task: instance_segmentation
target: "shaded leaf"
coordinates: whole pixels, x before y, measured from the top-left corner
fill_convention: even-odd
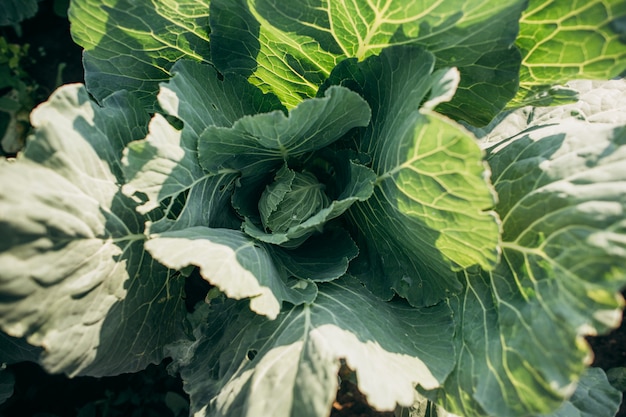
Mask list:
[[[336,393],[340,359],[345,359],[347,366],[356,371],[360,391],[365,394],[371,405],[382,410],[392,410],[397,403],[408,405],[413,403],[415,384],[434,388],[448,374],[448,358],[455,356],[450,341],[452,324],[449,307],[445,304],[423,309],[414,309],[402,302],[385,303],[374,297],[351,277],[320,285],[320,292],[314,303],[292,308],[285,308],[275,320],[269,321],[251,314],[239,304],[229,303],[210,313],[208,322],[196,330],[197,341],[189,345],[174,345],[172,352],[178,363],[183,380],[191,398],[191,411],[200,416],[250,415],[295,416],[327,416]]]
[[[0,26],[4,26],[18,24],[24,20],[34,16],[38,10],[38,0],[5,0],[0,3]]]
[[[590,417],[615,416],[619,408],[622,397],[622,393],[610,385],[603,370],[599,368],[590,368],[585,371],[577,385],[576,389],[571,397],[555,412],[543,417]]]
[[[8,399],[13,395],[15,380],[13,373],[9,370],[7,370],[0,362],[0,404],[4,403]]]

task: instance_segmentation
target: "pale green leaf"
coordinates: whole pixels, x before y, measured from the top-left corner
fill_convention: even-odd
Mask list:
[[[338,387],[337,373],[343,360],[348,367],[356,372],[359,390],[365,395],[370,405],[381,410],[393,410],[396,404],[413,404],[416,384],[426,388],[437,387],[449,370],[449,359],[455,357],[451,342],[452,320],[447,304],[416,310],[401,302],[385,303],[373,296],[351,277],[320,285],[320,292],[314,303],[285,309],[273,322],[251,314],[239,304],[228,304],[210,311],[208,322],[196,330],[196,342],[174,346],[172,352],[191,398],[191,412],[198,416],[275,416],[323,417],[328,415]]]
[[[501,199],[496,208],[503,221],[502,262],[491,272],[465,271],[465,291],[455,308],[459,319],[458,344],[461,349],[457,367],[440,394],[444,407],[464,416],[523,416],[552,412],[572,393],[590,358],[590,350],[583,337],[603,333],[619,324],[623,302],[619,292],[626,283],[626,172],[626,129],[601,123],[593,124],[571,118],[563,123],[534,127],[489,149],[488,159],[493,171],[493,181]]]
[[[511,137],[524,130],[552,123],[566,123],[570,120],[576,120],[594,124],[602,124],[611,125],[616,127],[622,125],[626,119],[626,80],[621,79],[607,81],[595,80],[573,80],[566,83],[564,88],[575,92],[577,97],[576,102],[557,106],[545,107],[528,106],[512,111],[504,112],[489,125],[481,129],[471,129],[481,142],[481,146],[486,148]]]
[[[137,110],[138,102],[123,92],[105,99],[103,108],[92,102],[82,86],[70,85],[59,90],[32,114],[32,123],[38,130],[16,162],[0,161],[0,179],[4,187],[0,197],[0,261],[0,325],[7,334],[16,337],[25,337],[30,344],[44,348],[40,361],[48,371],[101,376],[136,371],[163,359],[162,346],[178,337],[184,310],[182,281],[154,260],[143,250],[145,218],[136,212],[135,203],[120,192],[122,178],[120,158],[124,143],[145,135],[148,115]]]
[[[516,107],[538,101],[544,101],[555,92],[549,92],[552,85],[561,84],[573,79],[611,79],[626,70],[626,3],[622,0],[531,0],[520,21],[520,32],[516,42],[523,55],[522,67],[520,75],[520,89],[512,105]]]
[[[155,99],[160,82],[169,80],[172,64],[183,58],[206,62],[210,59],[208,24],[209,0],[185,0],[173,2],[157,1],[153,2],[125,0],[73,0],[70,4],[69,15],[73,39],[85,49],[83,60],[85,68],[85,79],[88,90],[99,101],[116,91],[124,89],[136,93],[144,105],[152,109],[156,107]]]
[[[273,319],[278,315],[283,301],[288,301],[293,304],[300,304],[304,302],[312,302],[315,297],[317,290],[314,283],[300,280],[287,283],[286,277],[281,275],[274,262],[268,249],[238,230],[210,228],[198,226],[185,229],[165,232],[150,237],[145,246],[152,256],[170,268],[179,270],[190,265],[198,266],[204,279],[220,289],[227,297],[237,299],[250,298],[250,310]]]

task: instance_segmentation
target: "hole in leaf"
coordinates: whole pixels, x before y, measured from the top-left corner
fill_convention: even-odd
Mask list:
[[[247,357],[251,362],[255,358],[258,352],[254,349],[249,349],[247,353]]]

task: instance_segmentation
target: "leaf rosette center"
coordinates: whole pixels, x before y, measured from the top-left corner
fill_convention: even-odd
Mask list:
[[[296,172],[285,165],[277,172],[273,182],[266,187],[261,196],[258,204],[259,212],[263,226],[268,231],[283,233],[287,231],[292,227],[299,225],[330,204],[330,200],[325,192],[325,188],[311,172]]]

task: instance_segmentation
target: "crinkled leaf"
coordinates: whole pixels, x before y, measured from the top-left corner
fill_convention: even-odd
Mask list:
[[[242,172],[242,175],[267,175],[268,169],[281,165],[289,158],[297,157],[325,147],[339,139],[352,128],[366,126],[370,119],[370,110],[368,104],[357,94],[346,88],[336,86],[328,89],[324,97],[309,99],[289,111],[287,116],[281,111],[243,117],[234,123],[232,127],[223,127],[213,126],[206,129],[199,140],[199,156],[202,167],[209,172],[218,172],[224,169],[233,169]]]
[[[288,247],[297,247],[310,236],[316,232],[321,232],[326,223],[338,217],[348,210],[353,204],[359,201],[366,201],[373,193],[376,176],[372,170],[355,162],[348,161],[349,167],[342,172],[338,170],[336,178],[341,194],[334,199],[328,206],[323,208],[303,222],[289,227],[286,231],[266,232],[247,218],[244,224],[244,231],[257,239],[265,242]]]
[[[577,98],[575,103],[551,107],[538,107],[528,106],[511,111],[504,112],[489,125],[481,129],[471,129],[480,140],[482,146],[486,148],[515,135],[524,130],[552,123],[564,123],[570,120],[578,120],[596,124],[604,124],[616,126],[622,125],[626,119],[626,80],[621,79],[607,81],[593,80],[572,80],[565,84],[565,88],[576,92]]]
[[[487,123],[515,93],[520,56],[509,50],[517,34],[517,22],[526,2],[522,0],[496,3],[484,0],[410,2],[395,0],[388,0],[379,2],[314,0],[286,4],[275,0],[213,0],[211,4],[211,40],[213,61],[220,70],[238,72],[266,91],[272,91],[290,108],[308,97],[313,97],[336,64],[346,58],[364,59],[377,54],[385,47],[407,42],[420,44],[433,51],[441,61],[441,66],[468,66],[466,76],[462,80],[464,90],[457,106],[462,109],[478,96],[484,95],[491,98],[490,104],[481,99],[480,112],[456,111],[460,115]]]
[[[488,179],[488,171],[483,161],[483,154],[470,134],[455,123],[427,110],[419,111],[422,101],[433,102],[434,98],[428,95],[431,88],[443,95],[450,96],[438,83],[444,83],[453,89],[441,70],[433,74],[434,56],[418,47],[395,47],[384,50],[379,57],[371,57],[361,63],[345,60],[330,78],[330,82],[353,86],[364,95],[373,110],[372,122],[363,133],[359,144],[360,150],[372,156],[372,168],[378,176],[373,196],[365,202],[356,204],[349,210],[356,228],[360,231],[361,265],[355,270],[373,291],[386,298],[391,298],[393,289],[415,305],[431,305],[461,289],[453,269],[478,264],[488,269],[496,263],[498,258],[499,229],[497,216],[490,209],[495,204],[495,195]]]
[[[162,346],[177,338],[183,317],[182,282],[168,270],[153,260],[143,249],[145,219],[136,212],[135,203],[120,192],[121,168],[121,150],[126,141],[137,139],[145,134],[148,116],[137,109],[141,107],[130,95],[119,93],[104,101],[104,109],[95,105],[81,86],[71,85],[58,90],[47,103],[39,107],[32,115],[32,123],[38,130],[16,162],[0,161],[0,179],[4,187],[0,197],[0,268],[0,325],[5,332],[15,337],[26,337],[29,343],[45,349],[40,361],[48,371],[71,374],[106,375],[135,371],[163,359]]]
[[[297,172],[284,165],[276,174],[274,181],[267,186],[261,195],[258,206],[262,223],[266,230],[284,232],[308,219],[330,203],[324,190],[325,186],[310,172]]]
[[[396,404],[412,405],[416,384],[428,388],[437,387],[449,371],[449,359],[454,357],[451,341],[452,319],[448,305],[444,304],[429,308],[415,309],[402,302],[385,303],[373,296],[351,277],[320,285],[320,292],[314,303],[285,309],[273,322],[253,315],[239,304],[232,303],[217,311],[211,311],[206,325],[197,329],[195,343],[173,347],[172,353],[181,368],[181,374],[191,398],[191,411],[199,416],[280,416],[320,417],[328,415],[338,387],[337,375],[341,359],[356,372],[360,391],[365,394],[370,405],[381,410],[392,410]]]
[[[513,103],[516,107],[537,102],[550,102],[549,97],[556,94],[549,89],[553,84],[561,84],[572,79],[611,79],[626,70],[626,3],[622,0],[584,0],[570,1],[548,0],[531,0],[520,21],[520,32],[516,43],[524,55],[520,77],[520,90]]]
[[[459,320],[458,345],[461,349],[457,368],[445,384],[441,400],[448,410],[467,416],[489,415],[522,416],[552,412],[574,389],[573,381],[580,377],[590,359],[590,351],[583,337],[607,331],[619,323],[623,304],[619,291],[626,283],[626,172],[626,128],[568,120],[564,123],[535,127],[501,143],[490,149],[488,159],[493,171],[493,181],[500,198],[497,210],[503,220],[502,262],[492,271],[465,271],[465,291],[455,308]]]
[[[124,89],[136,94],[148,109],[156,108],[155,98],[159,88],[159,82],[168,80],[171,74],[170,69],[175,62],[184,58],[200,61],[209,62],[209,0],[184,0],[173,3],[160,1],[154,2],[123,0],[76,0],[71,2],[69,14],[73,39],[85,49],[83,60],[85,68],[85,79],[88,91],[100,101],[114,92]]]
[[[555,412],[541,417],[594,417],[615,416],[619,408],[623,393],[611,386],[604,371],[599,368],[590,368],[585,371],[577,385],[576,390],[571,397]]]
[[[288,283],[275,266],[271,254],[266,247],[256,242],[244,233],[237,230],[202,227],[198,226],[185,229],[165,232],[151,237],[144,245],[154,258],[170,268],[178,270],[190,265],[198,266],[203,277],[229,297],[235,299],[250,298],[250,310],[273,319],[278,315],[283,301],[287,301],[293,304],[300,304],[304,302],[312,302],[317,292],[315,283],[303,281],[293,281]]]
[[[238,227],[239,222],[229,209],[230,198],[237,175],[233,172],[206,173],[199,165],[197,148],[199,135],[209,126],[229,126],[244,115],[273,110],[280,107],[280,103],[271,96],[265,95],[242,78],[232,75],[221,79],[212,67],[190,61],[181,60],[172,68],[173,78],[162,86],[159,96],[160,104],[169,114],[182,120],[184,124],[182,130],[177,130],[158,114],[153,117],[150,127],[150,134],[143,140],[130,143],[126,152],[124,170],[129,183],[124,186],[124,192],[129,195],[139,194],[145,196],[145,200],[139,208],[141,212],[147,212],[165,204],[170,206],[178,199],[183,198],[184,208],[178,219],[178,228],[198,226],[223,227]],[[164,220],[160,231],[173,227],[170,221]]]

